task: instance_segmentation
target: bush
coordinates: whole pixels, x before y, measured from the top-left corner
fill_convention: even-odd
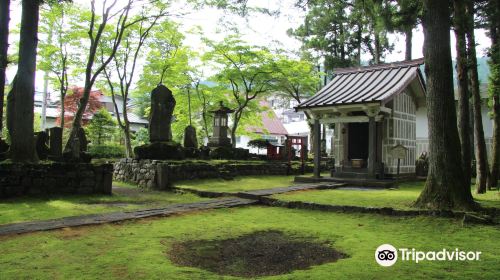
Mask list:
[[[171,159],[180,160],[185,158],[184,150],[180,144],[172,141],[168,142],[157,142],[140,146],[134,148],[135,157],[138,159],[145,159],[166,160]]]
[[[92,157],[93,158],[121,158],[125,156],[125,147],[118,144],[104,144],[102,145],[89,145],[89,153]]]
[[[223,159],[242,160],[246,160],[250,157],[249,150],[247,149],[240,148],[224,147],[217,147],[210,150],[210,159]]]

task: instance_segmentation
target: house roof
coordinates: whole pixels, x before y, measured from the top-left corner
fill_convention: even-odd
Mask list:
[[[139,116],[134,113],[128,111],[127,116],[130,123],[140,124],[144,124],[145,125],[149,124],[149,121],[146,119]],[[120,113],[120,117],[124,118],[123,117],[123,113]]]
[[[272,109],[264,111],[261,115],[263,126],[261,127],[256,127],[250,128],[253,132],[261,134],[274,135],[282,135],[284,136],[288,134],[286,129],[280,120]],[[261,101],[260,104],[261,106],[270,108],[269,104],[265,101]]]
[[[424,63],[423,59],[413,60],[387,64],[380,64],[371,66],[339,69],[335,70],[333,78],[330,82],[312,97],[306,101],[298,105],[296,109],[305,109],[315,107],[331,106],[360,103],[378,102],[382,103],[387,101],[404,90],[411,82],[417,79],[421,87],[425,92],[423,77],[418,67]]]

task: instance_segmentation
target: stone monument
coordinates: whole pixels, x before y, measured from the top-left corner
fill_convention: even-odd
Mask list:
[[[187,148],[196,148],[198,147],[198,143],[197,139],[196,130],[193,126],[190,125],[186,127],[184,131],[184,147]]]
[[[171,124],[176,103],[171,91],[166,86],[159,84],[151,93],[151,110],[149,120],[149,130],[150,144],[135,147],[134,152],[137,159],[154,159],[158,160],[173,159],[184,159],[184,152],[181,145],[172,141],[172,137]]]
[[[165,86],[160,83],[151,93],[151,108],[149,122],[149,133],[151,143],[158,142],[166,142],[172,140],[171,125],[172,117],[176,102],[172,94],[172,91]]]
[[[49,143],[50,155],[53,159],[57,159],[61,157],[62,155],[62,144],[63,138],[62,140],[63,134],[63,129],[60,127],[53,127],[48,129],[49,133]]]

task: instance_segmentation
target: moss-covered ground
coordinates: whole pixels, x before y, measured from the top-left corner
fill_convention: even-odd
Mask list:
[[[117,182],[113,184],[119,188],[113,190],[113,195],[66,195],[39,197],[23,197],[0,200],[0,224],[59,218],[72,216],[131,210],[180,203],[186,203],[207,200],[188,193],[165,192],[142,190],[136,186]]]
[[[2,279],[235,279],[197,268],[174,265],[167,256],[171,246],[176,242],[191,240],[215,240],[231,238],[258,231],[269,230],[278,230],[288,234],[312,238],[348,254],[348,258],[302,270],[296,270],[290,273],[266,278],[271,279],[498,279],[498,271],[500,244],[497,239],[499,228],[492,226],[463,227],[458,220],[427,217],[401,218],[361,214],[341,214],[316,211],[261,207],[251,207],[214,210],[158,219],[152,219],[91,227],[85,227],[0,238],[0,270]],[[423,261],[419,263],[399,261],[392,267],[380,267],[374,260],[375,248],[387,242],[398,248],[414,248],[421,251],[451,249],[482,251],[480,261]]]
[[[310,191],[302,191],[286,193],[272,196],[275,198],[288,201],[296,201],[311,202],[320,204],[341,205],[346,205],[372,207],[392,207],[396,209],[411,209],[413,203],[418,197],[424,186],[424,181],[410,182],[401,183],[398,188],[390,189],[359,190],[355,188],[349,189],[320,190]],[[484,194],[475,194],[472,188],[472,192],[475,200],[485,207],[495,207],[500,208],[500,192],[496,191],[489,191]]]

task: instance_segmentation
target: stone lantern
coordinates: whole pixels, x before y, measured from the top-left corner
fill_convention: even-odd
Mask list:
[[[225,107],[222,101],[220,101],[219,108],[210,112],[214,114],[213,123],[213,136],[209,140],[208,146],[213,147],[227,146],[231,146],[231,140],[229,139],[227,134],[228,130],[228,114],[235,112],[229,108]]]

